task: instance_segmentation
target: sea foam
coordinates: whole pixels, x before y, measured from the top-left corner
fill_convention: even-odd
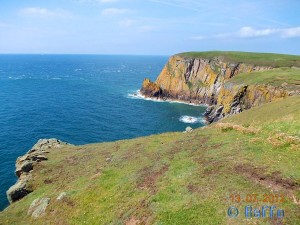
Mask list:
[[[184,123],[194,124],[199,123],[204,123],[204,121],[202,117],[196,117],[184,115],[185,116],[181,116],[179,119],[179,121],[183,122]]]
[[[138,90],[133,93],[129,93],[127,96],[128,98],[135,99],[141,99],[149,101],[160,102],[176,103],[189,105],[194,106],[206,106],[202,104],[188,103],[183,101],[173,100],[166,99],[166,100],[161,99],[157,98],[152,98],[143,96],[140,92],[140,90]]]

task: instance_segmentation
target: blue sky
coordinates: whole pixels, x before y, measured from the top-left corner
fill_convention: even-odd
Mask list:
[[[300,0],[254,0],[250,1],[236,0],[154,0],[53,0],[49,1],[43,0],[0,0],[0,53],[48,53],[111,54],[137,54],[168,55],[188,51],[228,50],[243,51],[274,52],[300,55]]]

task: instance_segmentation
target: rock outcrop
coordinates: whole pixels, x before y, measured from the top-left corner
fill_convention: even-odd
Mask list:
[[[259,106],[268,102],[270,102],[276,99],[282,98],[290,95],[290,92],[280,87],[275,87],[268,85],[234,85],[225,83],[217,94],[217,99],[216,104],[208,108],[205,113],[206,118],[209,123],[214,122],[229,115],[236,114],[256,106]]]
[[[141,94],[148,97],[183,101],[198,104],[205,104],[209,106],[204,114],[209,123],[213,122],[230,115],[242,112],[243,110],[269,102],[275,99],[287,96],[292,94],[281,87],[275,87],[269,86],[233,84],[229,81],[238,74],[243,73],[250,73],[256,71],[264,71],[274,69],[269,66],[257,66],[240,62],[240,63],[224,61],[222,57],[214,57],[210,59],[202,58],[195,58],[183,57],[179,55],[175,55],[170,58],[155,82],[151,82],[148,78],[144,80],[141,90]]]
[[[46,210],[50,202],[50,198],[42,198],[40,199],[35,199],[31,204],[28,210],[27,215],[29,215],[33,217],[33,218],[37,218],[46,214]]]
[[[67,196],[67,193],[66,192],[62,192],[56,199],[57,201],[61,201],[63,199]]]
[[[151,97],[157,97],[157,98],[161,97],[163,93],[162,94],[162,89],[157,84],[150,81],[149,79],[145,78],[142,85],[141,92],[145,95]]]
[[[193,131],[193,129],[192,128],[188,126],[188,128],[187,126],[184,132],[185,133],[189,133]]]
[[[32,177],[31,171],[33,170],[34,166],[42,161],[47,160],[47,154],[53,149],[59,148],[65,145],[69,145],[68,143],[55,139],[40,139],[26,154],[18,158],[16,162],[16,170],[15,172],[18,178],[17,183],[8,189],[7,193],[7,197],[10,203],[14,202],[22,198],[28,194],[33,191],[30,185],[30,181]]]

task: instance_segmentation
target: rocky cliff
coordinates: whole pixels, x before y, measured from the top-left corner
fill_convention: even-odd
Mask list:
[[[43,161],[48,159],[47,155],[51,150],[56,149],[69,144],[56,139],[40,139],[26,154],[18,158],[16,162],[16,170],[15,172],[18,178],[18,180],[15,185],[12,186],[7,192],[7,197],[10,203],[14,202],[22,198],[34,190],[31,188],[30,182],[32,178],[32,174],[31,173],[34,167],[39,163]]]
[[[244,63],[241,58],[241,62],[226,60],[221,56],[217,56],[209,58],[193,57],[186,57],[179,55],[175,55],[170,58],[155,82],[151,82],[149,79],[145,79],[141,88],[141,92],[144,96],[165,99],[178,100],[192,103],[209,105],[205,115],[208,122],[211,123],[229,115],[235,114],[254,106],[258,106],[264,103],[293,94],[281,86],[263,85],[237,83],[231,83],[231,80],[238,75],[244,73],[248,73],[250,77],[253,72],[272,70],[273,66],[268,65],[266,66]]]

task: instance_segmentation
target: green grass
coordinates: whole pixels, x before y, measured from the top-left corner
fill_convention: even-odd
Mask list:
[[[293,89],[298,90],[300,89],[300,68],[278,68],[276,69],[256,72],[239,74],[229,80],[228,83],[233,84],[243,84],[247,85],[264,84],[268,84],[274,86],[280,86],[284,84],[289,87]]]
[[[254,108],[206,127],[197,129],[190,133],[169,133],[109,143],[65,147],[59,150],[52,151],[49,155],[49,160],[42,163],[33,172],[33,179],[32,184],[36,190],[20,201],[11,205],[4,211],[0,213],[0,224],[90,224],[124,224],[138,221],[142,224],[170,225],[195,224],[275,224],[273,219],[246,219],[243,215],[243,209],[247,204],[257,207],[264,205],[274,205],[285,210],[286,215],[281,224],[300,224],[300,206],[294,203],[293,196],[300,200],[300,190],[298,185],[293,189],[289,189],[285,186],[284,181],[300,182],[300,143],[282,139],[277,142],[275,136],[279,133],[296,138],[300,138],[300,96],[295,96]],[[261,201],[264,194],[283,194],[286,198],[286,203],[248,203],[244,202],[231,203],[230,194],[239,194],[244,198],[249,194],[257,194]],[[50,197],[51,201],[45,216],[35,220],[25,215],[32,201],[39,197]],[[235,219],[228,218],[226,211],[230,205],[240,208],[240,216]],[[60,202],[55,200],[58,195],[64,191],[68,192],[68,197]],[[260,183],[260,178],[253,175],[253,171],[257,172],[259,176],[265,177],[265,182]],[[275,181],[281,179],[283,183],[276,185]],[[247,129],[253,130],[256,132],[247,132]],[[45,179],[52,181],[45,184]]]
[[[215,57],[222,57],[225,62],[240,63],[246,63],[255,65],[260,66],[283,67],[290,67],[294,66],[296,67],[300,67],[300,56],[296,55],[275,54],[271,53],[263,53],[245,52],[223,51],[210,51],[206,52],[188,52],[177,54],[180,56],[187,58],[204,58],[211,59]]]

